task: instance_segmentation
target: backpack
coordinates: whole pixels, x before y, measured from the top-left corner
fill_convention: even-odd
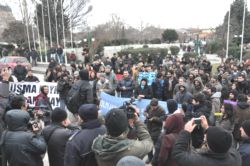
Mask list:
[[[86,101],[87,95],[86,97],[87,93],[88,92],[86,92],[82,94],[81,95],[82,90],[82,88],[81,90],[83,84],[74,84],[71,89],[70,89],[66,98],[66,105],[69,111],[73,113],[74,114],[78,113],[78,110],[81,105]]]

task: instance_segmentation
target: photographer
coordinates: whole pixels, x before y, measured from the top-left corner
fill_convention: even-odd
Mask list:
[[[59,81],[57,83],[57,90],[59,93],[60,108],[63,109],[65,109],[66,105],[66,98],[69,91],[72,85],[72,81],[71,83],[69,76],[65,73],[63,73],[60,77]]]
[[[162,128],[163,121],[165,120],[165,113],[164,109],[160,106],[158,104],[158,100],[154,98],[153,98],[150,103],[151,104],[147,106],[145,111],[144,114],[146,118],[146,121],[145,121],[149,132],[154,144],[155,145],[161,132]],[[153,151],[151,151],[148,155],[148,161],[147,159],[146,163],[149,164],[153,158]]]
[[[15,99],[16,103],[12,102],[12,110],[8,111],[5,116],[5,121],[8,129],[4,131],[1,136],[1,140],[0,144],[3,152],[2,156],[2,160],[3,166],[7,166],[7,162],[9,166],[23,165],[28,166],[43,166],[42,156],[46,151],[46,144],[43,137],[39,134],[37,134],[39,130],[37,124],[31,125],[32,132],[28,130],[28,126],[30,119],[28,112],[24,111],[27,107],[27,105],[20,97],[19,100]]]
[[[222,128],[218,127],[209,127],[207,120],[205,116],[201,116],[199,122],[206,133],[205,140],[207,143],[207,148],[199,152],[194,152],[190,150],[191,133],[197,125],[194,118],[187,123],[186,124],[183,131],[181,131],[173,149],[172,154],[173,157],[176,161],[179,166],[201,166],[199,165],[208,166],[215,166],[213,165],[220,166],[241,166],[241,157],[239,153],[235,149],[231,148],[232,142],[232,134]]]
[[[99,166],[116,165],[119,160],[125,156],[129,156],[130,155],[138,157],[142,159],[142,158],[152,150],[153,144],[150,136],[146,128],[143,123],[139,121],[137,113],[134,114],[134,118],[130,120],[130,122],[136,130],[138,140],[131,140],[127,138],[128,128],[128,119],[126,114],[123,110],[114,108],[110,110],[107,114],[105,118],[106,126],[109,134],[102,136],[98,136],[94,141],[92,145],[92,150],[94,151],[97,162]]]

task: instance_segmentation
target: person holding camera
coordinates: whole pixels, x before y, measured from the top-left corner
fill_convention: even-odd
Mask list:
[[[135,156],[141,158],[141,159],[153,149],[153,143],[149,134],[144,124],[138,120],[138,114],[135,112],[132,119],[128,119],[126,114],[124,110],[115,108],[109,111],[106,115],[105,119],[105,123],[108,132],[107,135],[99,136],[95,139],[92,145],[92,150],[94,151],[97,162],[99,166],[113,166],[117,164],[119,160],[125,156]],[[128,128],[129,122],[131,127],[132,124],[136,130],[138,140],[131,140],[127,138]]]
[[[163,121],[165,120],[165,113],[164,109],[160,106],[158,104],[158,100],[155,98],[153,98],[150,103],[151,104],[147,106],[145,112],[144,110],[144,115],[146,118],[145,122],[147,126],[147,128],[153,141],[154,145],[155,145],[161,132],[162,128]],[[146,163],[149,164],[153,158],[153,151],[151,151],[148,155],[148,161],[147,159]]]
[[[42,155],[46,153],[46,144],[44,139],[39,133],[39,129],[37,124],[31,125],[32,131],[28,131],[28,126],[30,119],[28,112],[22,110],[22,107],[25,107],[25,103],[21,99],[19,103],[19,108],[14,108],[6,113],[5,117],[5,121],[8,128],[2,133],[1,138],[0,145],[2,149],[2,162],[3,166],[8,166],[6,165],[13,166],[19,165],[28,166],[43,166]]]
[[[180,133],[178,139],[177,138],[174,148],[173,146],[172,156],[176,161],[179,166],[215,166],[213,165],[220,166],[241,166],[242,161],[239,153],[233,148],[231,148],[232,144],[232,134],[220,127],[209,127],[207,120],[205,116],[201,116],[199,120],[196,120],[196,124],[194,118],[187,122],[183,129]],[[207,147],[201,151],[197,152],[193,152],[190,147],[191,135],[192,132],[197,125],[199,122],[205,133],[205,140],[207,143]]]

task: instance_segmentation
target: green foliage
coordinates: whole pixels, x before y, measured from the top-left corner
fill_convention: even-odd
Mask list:
[[[160,54],[161,57],[165,57],[168,53],[168,49],[164,48],[138,48],[136,49],[130,49],[120,50],[122,51],[118,52],[118,55],[126,55],[131,54],[134,60],[135,59],[136,59],[139,54],[140,54],[144,57],[148,57],[150,55],[155,55]]]
[[[233,46],[229,47],[228,53],[230,57],[231,55],[233,58],[240,59],[240,47],[236,46]]]
[[[149,48],[149,46],[145,44],[145,46],[144,44],[142,48]]]
[[[178,40],[178,35],[176,31],[177,30],[171,29],[167,29],[162,33],[162,37],[163,41],[166,41],[170,43],[175,41]]]
[[[196,58],[197,56],[198,55],[194,52],[187,52],[183,54],[183,56],[185,59],[188,58]]]
[[[157,38],[150,40],[149,43],[154,44],[161,44],[161,39]]]
[[[170,49],[172,55],[178,55],[178,54],[180,50],[181,49],[177,46],[171,46]]]
[[[206,44],[205,48],[205,52],[208,54],[212,54],[216,53],[223,48],[223,46],[222,41],[216,40],[212,41],[211,41]]]

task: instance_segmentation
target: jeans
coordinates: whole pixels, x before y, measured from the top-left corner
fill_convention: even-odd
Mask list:
[[[59,99],[60,107],[61,109],[65,110],[66,105],[65,100],[66,99]]]

